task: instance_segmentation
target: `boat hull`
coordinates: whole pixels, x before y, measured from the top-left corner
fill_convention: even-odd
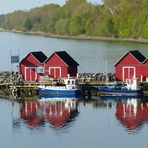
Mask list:
[[[103,89],[105,90],[100,90],[100,95],[103,96],[141,96],[143,94],[141,90],[107,90]]]
[[[48,95],[50,97],[69,97],[67,98],[72,97],[80,97],[81,93],[81,90],[79,89],[63,90],[59,90],[55,89],[57,90],[51,89],[47,89],[43,88],[45,89],[41,88],[39,90],[40,95],[41,94]]]

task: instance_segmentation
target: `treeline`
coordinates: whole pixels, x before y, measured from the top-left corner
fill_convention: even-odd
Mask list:
[[[42,7],[36,8],[29,11],[16,11],[12,13],[5,15],[0,15],[0,27],[4,29],[10,30],[14,30],[26,32],[30,31],[37,32],[42,32],[56,34],[60,35],[75,36],[81,35],[86,36],[101,36],[105,37],[126,38],[139,38],[148,39],[148,0],[103,0],[102,4],[95,5],[90,3],[85,0],[67,0],[64,6],[61,6],[53,4],[46,5]]]

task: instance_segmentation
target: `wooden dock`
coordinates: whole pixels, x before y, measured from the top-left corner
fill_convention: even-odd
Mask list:
[[[51,86],[52,84],[52,82],[50,81],[48,82],[43,82],[45,83],[37,82],[31,82],[15,83],[1,83],[0,86],[1,90],[6,90],[6,93],[11,94],[15,96],[16,95],[22,96],[23,94],[23,96],[32,95],[38,95],[39,93],[39,91],[38,86],[40,85],[44,85]],[[94,81],[95,82],[89,82],[91,83],[86,82],[86,83],[79,82],[79,85],[82,91],[82,97],[85,98],[85,97],[90,98],[94,95],[94,96],[98,95],[97,86],[104,85],[108,85],[112,84],[110,81],[110,83]],[[148,83],[144,83],[146,82],[142,83],[141,84],[141,85],[145,95],[148,96]]]

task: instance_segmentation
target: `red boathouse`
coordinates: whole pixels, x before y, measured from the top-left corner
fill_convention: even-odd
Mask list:
[[[31,52],[23,59],[22,60],[19,65],[20,71],[20,73],[23,77],[25,81],[33,81],[38,80],[40,76],[44,75],[44,62],[47,58],[47,57],[43,52],[39,51],[40,52]]]
[[[67,77],[68,75],[68,74],[73,77],[76,77],[77,75],[78,70],[78,66],[79,64],[65,51],[58,51],[60,52],[56,52],[51,55],[45,62],[45,74],[49,74],[50,76],[55,78],[57,79],[61,77]]]
[[[142,81],[146,81],[148,78],[148,58],[146,58],[137,50],[133,50],[128,52],[113,66],[115,67],[115,71],[116,79],[120,81],[124,81],[129,78],[135,78],[133,77],[137,78]]]

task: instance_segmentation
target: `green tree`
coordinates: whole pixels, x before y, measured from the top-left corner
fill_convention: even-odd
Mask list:
[[[28,17],[28,19],[26,19],[24,23],[24,26],[28,32],[29,31],[31,30],[33,26],[31,21]]]
[[[143,28],[143,37],[146,39],[148,39],[148,20],[147,20]]]
[[[63,19],[65,18],[61,19],[60,19],[56,22],[55,27],[55,33],[64,35],[68,35],[69,33],[69,19],[65,19],[67,18]]]
[[[64,35],[80,35],[82,34],[92,36],[104,36],[126,38],[148,38],[148,27],[147,23],[148,17],[148,0],[102,0],[104,4],[98,5],[92,4],[86,0],[66,0],[65,5],[61,6],[53,4],[46,5],[32,9],[29,11],[17,11],[4,15],[0,15],[0,27],[6,29],[12,30],[29,31],[34,31],[38,32],[39,31],[43,32],[54,33]]]
[[[76,17],[72,17],[70,20],[69,29],[70,35],[75,35],[84,34],[85,33],[84,30],[84,26],[82,24],[82,18],[79,16],[74,16]]]

